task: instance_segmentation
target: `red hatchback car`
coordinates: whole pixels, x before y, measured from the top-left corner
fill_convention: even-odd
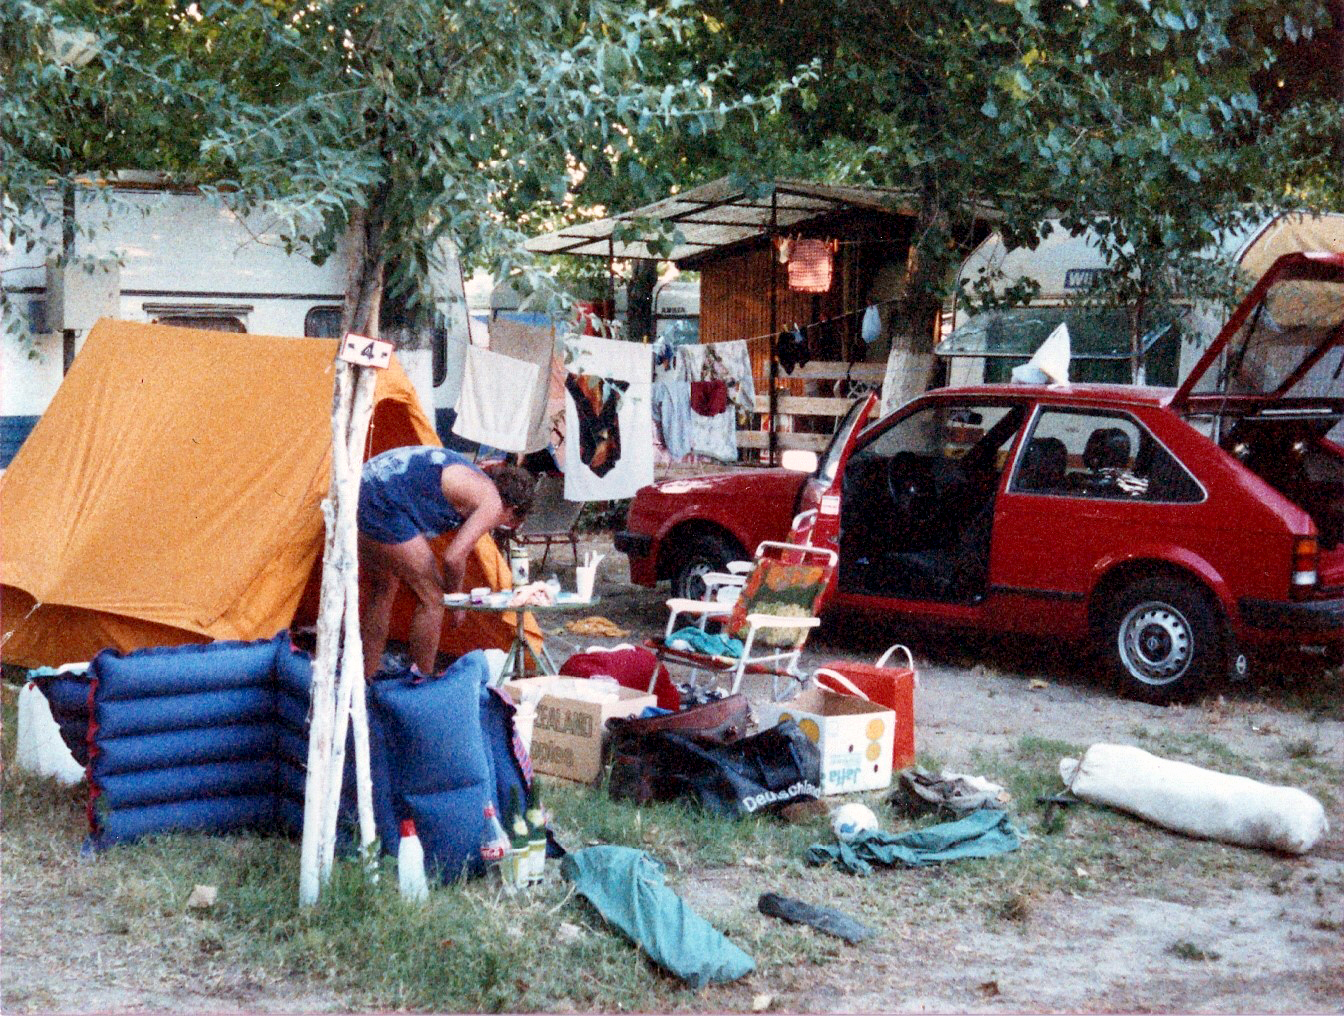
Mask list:
[[[1293,254],[1278,260],[1231,318],[1179,390],[1103,385],[988,385],[931,391],[868,427],[873,397],[855,403],[814,475],[766,470],[666,482],[640,490],[615,545],[630,557],[632,579],[647,585],[669,577],[678,595],[696,595],[698,576],[789,532],[792,518],[807,511],[812,542],[837,549],[840,563],[827,607],[890,614],[955,627],[1094,640],[1128,694],[1158,703],[1190,698],[1221,674],[1246,672],[1248,652],[1297,645],[1323,646],[1336,659],[1344,648],[1344,448],[1326,437],[1344,418],[1344,254]]]

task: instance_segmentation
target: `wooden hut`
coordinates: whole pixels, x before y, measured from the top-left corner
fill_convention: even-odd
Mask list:
[[[747,340],[751,356],[759,413],[738,434],[739,450],[772,463],[785,448],[823,449],[835,422],[856,395],[886,384],[902,390],[887,393],[887,401],[899,402],[927,388],[934,360],[927,348],[891,351],[891,337],[909,329],[894,330],[895,301],[905,275],[916,211],[907,193],[894,188],[822,184],[788,179],[757,185],[726,177],[626,213],[575,224],[528,241],[527,248],[536,253],[606,257],[614,289],[614,261],[625,259],[663,259],[700,275],[700,342]],[[780,363],[776,347],[797,327],[810,361],[787,371]],[[877,339],[865,342],[860,331],[866,311],[875,305],[881,323]],[[799,268],[802,252],[815,270],[809,280]],[[935,314],[925,324],[931,337],[938,335],[939,323]],[[819,251],[829,265],[816,264]]]

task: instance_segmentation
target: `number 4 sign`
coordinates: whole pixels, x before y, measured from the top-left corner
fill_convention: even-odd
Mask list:
[[[345,336],[342,342],[339,358],[356,365],[380,368],[387,368],[394,348],[393,343],[350,333]]]

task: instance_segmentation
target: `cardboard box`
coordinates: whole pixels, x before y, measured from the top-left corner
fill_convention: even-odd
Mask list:
[[[594,683],[586,679],[546,676],[504,683],[503,690],[518,703],[534,698],[539,689],[529,751],[534,771],[586,783],[596,782],[602,771],[602,750],[608,718],[638,715],[647,707],[657,705],[656,696],[627,688],[615,687],[616,697],[605,701],[586,700],[583,693],[595,690]]]
[[[764,728],[792,718],[819,748],[821,757],[821,786],[823,794],[828,795],[887,788],[892,780],[892,749],[895,726],[894,710],[858,698],[812,687],[783,703],[769,702],[758,707],[759,723]]]

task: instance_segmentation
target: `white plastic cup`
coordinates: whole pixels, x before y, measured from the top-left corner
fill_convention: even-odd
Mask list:
[[[591,601],[593,596],[596,573],[596,566],[581,566],[576,569],[576,582],[577,596],[580,601]]]

